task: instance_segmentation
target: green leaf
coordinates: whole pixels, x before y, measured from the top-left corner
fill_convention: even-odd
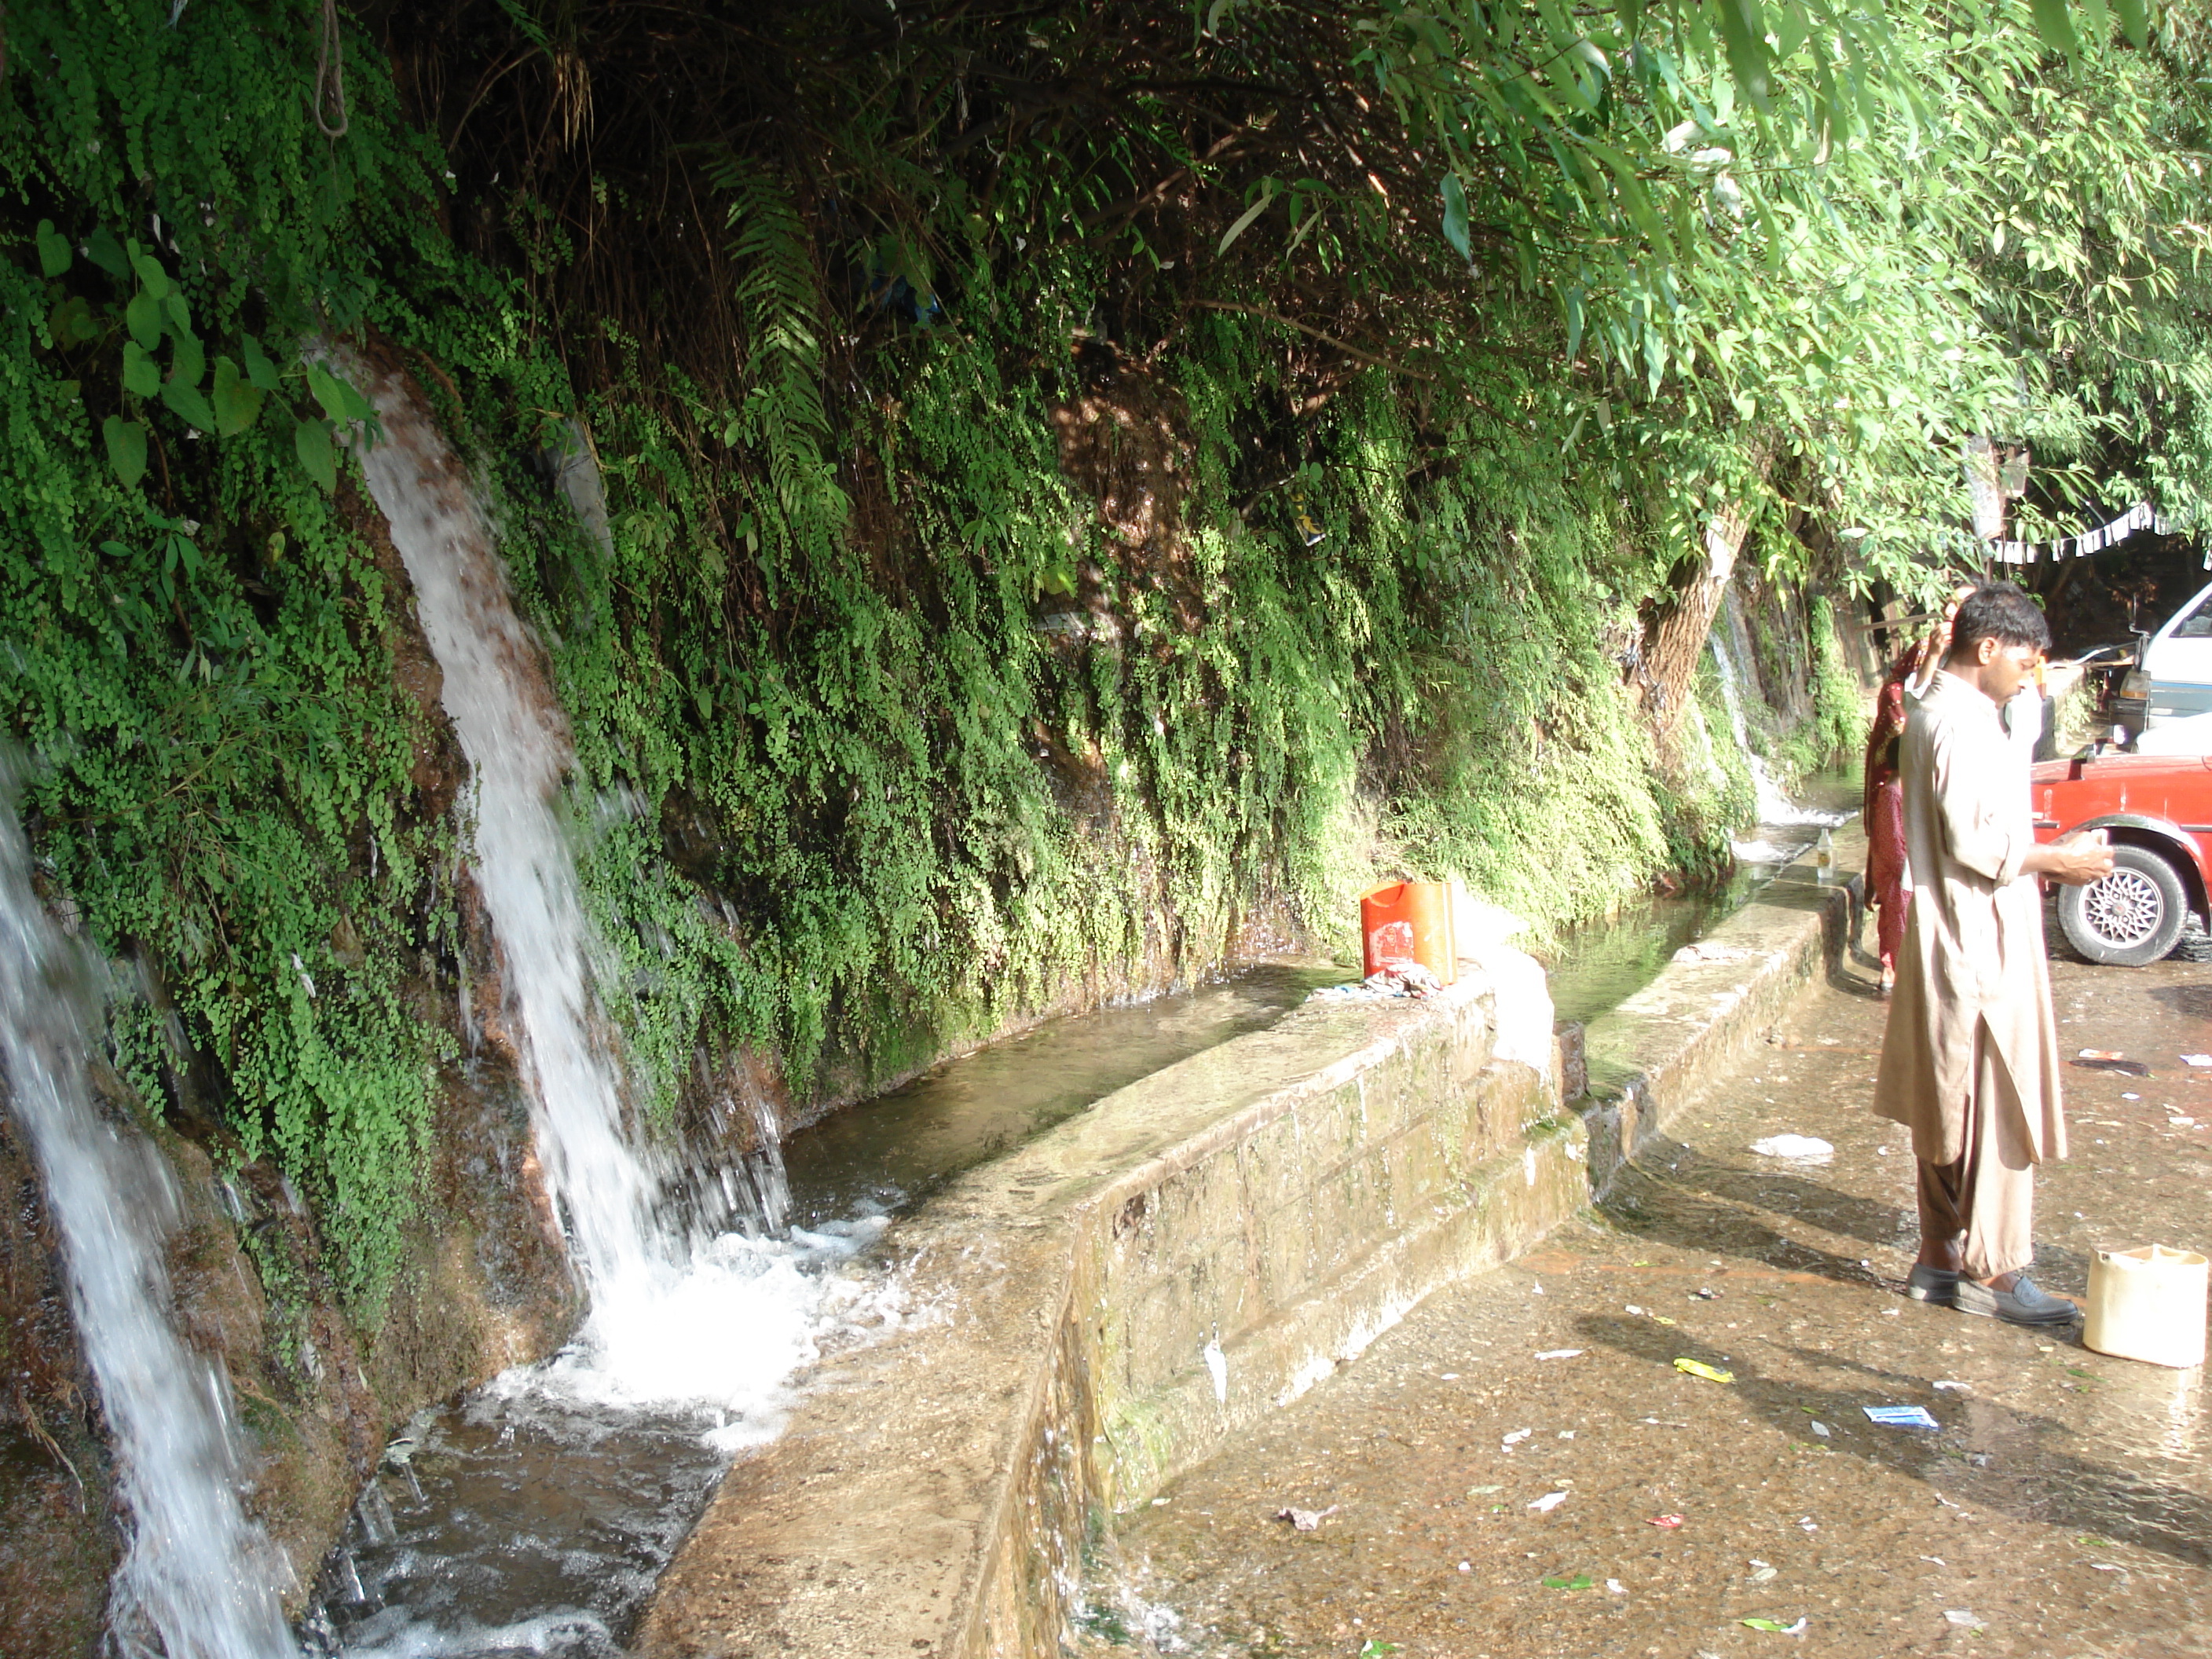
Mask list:
[[[376,411],[369,398],[349,380],[333,375],[334,382],[339,388],[346,410],[346,420],[373,425],[377,422]]]
[[[216,415],[217,436],[228,438],[249,428],[258,416],[265,394],[258,388],[241,380],[234,364],[228,356],[217,357],[214,368],[211,402]]]
[[[307,368],[307,378],[309,389],[332,422],[343,423],[355,417],[352,405],[356,399],[349,396],[350,389],[319,363],[309,363]]]
[[[40,220],[37,226],[35,234],[42,276],[49,279],[59,277],[69,270],[72,263],[72,252],[67,240],[57,232],[50,220]]]
[[[142,398],[154,396],[159,390],[160,376],[158,365],[149,354],[135,341],[126,341],[123,348],[122,384],[126,391]]]
[[[86,255],[96,267],[118,280],[126,279],[130,273],[130,268],[125,250],[112,233],[103,226],[97,226],[86,239]]]
[[[1770,1618],[1755,1617],[1740,1620],[1739,1623],[1746,1627],[1766,1632],[1787,1634],[1797,1633],[1797,1626],[1784,1624]]]
[[[2130,42],[2140,50],[2148,45],[2148,12],[2145,0],[2112,0],[2122,27]]]
[[[241,352],[246,376],[252,386],[264,392],[276,391],[280,381],[278,371],[263,350],[258,340],[250,334],[241,337]]]
[[[50,312],[47,321],[49,335],[57,348],[66,349],[94,338],[100,332],[100,325],[94,321],[90,308],[82,296],[70,295],[57,303]]]
[[[171,285],[169,276],[158,260],[150,253],[138,252],[131,256],[131,265],[147,292],[158,301],[169,292]]]
[[[197,386],[173,379],[162,382],[160,390],[161,401],[177,416],[196,429],[204,432],[214,432],[217,426],[216,417],[205,396]]]
[[[150,350],[159,343],[162,333],[162,315],[160,301],[143,290],[130,301],[125,309],[125,323],[131,337],[143,348]]]
[[[189,336],[191,331],[189,304],[180,289],[173,289],[162,298],[162,308],[173,331],[180,336]]]
[[[1274,181],[1271,179],[1265,181],[1261,196],[1226,231],[1217,248],[1217,254],[1224,254],[1240,235],[1267,210],[1273,202],[1275,191]]]
[[[2046,48],[2071,57],[2079,57],[2081,46],[2074,27],[2067,0],[2030,0],[2032,15],[2037,32]]]
[[[301,466],[310,477],[327,491],[336,489],[336,467],[331,425],[327,422],[303,419],[297,423],[295,433],[295,453]]]
[[[147,465],[147,430],[141,423],[111,415],[105,419],[102,428],[111,465],[125,488],[135,486],[144,475]]]
[[[1589,1574],[1578,1573],[1571,1576],[1558,1575],[1543,1578],[1541,1582],[1546,1588],[1578,1591],[1593,1588],[1596,1581]]]
[[[1765,40],[1768,31],[1760,0],[1717,0],[1726,52],[1737,88],[1763,112],[1767,106],[1769,49]]]
[[[1448,173],[1443,180],[1442,193],[1444,207],[1442,229],[1446,240],[1462,259],[1471,259],[1468,204],[1463,184],[1456,173]]]
[[[198,386],[205,373],[205,356],[204,349],[195,336],[186,334],[176,337],[173,349],[170,380],[186,385]]]

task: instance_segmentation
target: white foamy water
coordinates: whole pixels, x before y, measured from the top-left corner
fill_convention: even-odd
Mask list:
[[[592,1301],[588,1321],[566,1359],[520,1373],[535,1385],[578,1394],[596,1390],[609,1405],[697,1404],[741,1411],[757,1407],[808,1353],[823,1286],[799,1261],[764,1259],[757,1242],[731,1236],[694,1243],[655,1218],[666,1176],[625,1128],[625,1079],[589,989],[590,933],[562,805],[574,745],[539,644],[515,610],[495,537],[471,477],[405,380],[349,361],[346,371],[374,404],[384,436],[359,458],[416,592],[418,619],[443,673],[442,700],[473,772],[473,861],[501,961],[507,1020],[532,1101],[540,1158]]]
[[[161,1238],[181,1215],[170,1170],[149,1145],[115,1129],[95,1111],[82,1071],[92,1042],[81,961],[43,912],[31,884],[27,850],[11,808],[0,810],[0,1042],[11,1110],[40,1164],[49,1212],[62,1239],[71,1307],[111,1433],[127,1519],[125,1552],[112,1583],[109,1620],[116,1650],[127,1659],[295,1659],[272,1580],[277,1558],[239,1504],[227,1382],[208,1359],[186,1346],[172,1329]]]
[[[775,1437],[786,1420],[786,1385],[793,1370],[819,1357],[824,1340],[896,1328],[907,1315],[902,1285],[888,1276],[850,1276],[833,1270],[882,1235],[888,1218],[878,1217],[766,1240],[727,1233],[698,1246],[684,1266],[653,1269],[641,1294],[619,1294],[595,1313],[579,1342],[550,1362],[507,1371],[487,1387],[489,1398],[513,1401],[535,1395],[569,1406],[634,1409],[672,1403],[689,1404],[713,1419],[706,1443],[730,1454]]]

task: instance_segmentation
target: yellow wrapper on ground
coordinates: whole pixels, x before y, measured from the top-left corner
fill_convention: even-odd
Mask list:
[[[1678,1358],[1674,1363],[1675,1369],[1685,1373],[1717,1382],[1732,1383],[1735,1380],[1732,1372],[1714,1367],[1692,1358]]]

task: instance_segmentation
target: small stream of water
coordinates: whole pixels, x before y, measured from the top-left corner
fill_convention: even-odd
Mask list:
[[[116,1455],[119,1495],[127,1516],[124,1557],[112,1578],[107,1620],[120,1659],[286,1659],[295,1653],[277,1601],[274,1551],[239,1506],[228,1383],[214,1364],[180,1341],[169,1321],[170,1295],[160,1243],[182,1215],[169,1167],[148,1143],[107,1123],[96,1110],[83,1070],[95,1030],[85,962],[46,915],[32,886],[28,852],[11,805],[0,809],[0,1045],[12,1111],[40,1164],[49,1213],[62,1240],[71,1306]]]

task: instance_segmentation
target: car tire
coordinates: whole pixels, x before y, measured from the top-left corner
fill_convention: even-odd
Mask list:
[[[2187,892],[2179,872],[2165,857],[2142,847],[2123,844],[2113,847],[2115,867],[2110,874],[2086,885],[2062,887],[2058,902],[2058,921],[2070,945],[2091,962],[2108,965],[2142,966],[2165,957],[2175,946],[2191,913]]]

